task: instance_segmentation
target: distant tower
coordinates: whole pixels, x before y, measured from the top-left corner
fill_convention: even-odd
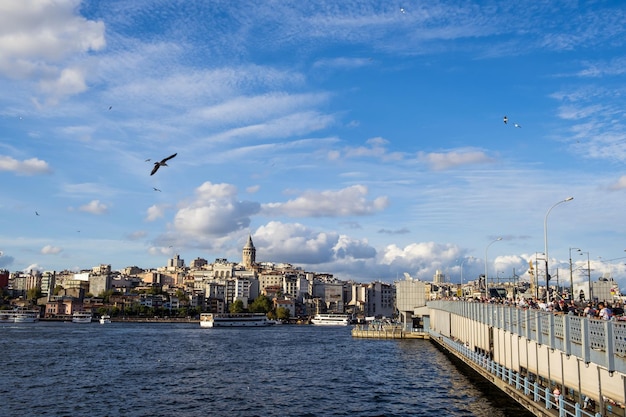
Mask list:
[[[253,243],[250,235],[249,234],[247,242],[243,249],[242,258],[244,267],[247,269],[252,269],[256,261],[256,250]]]

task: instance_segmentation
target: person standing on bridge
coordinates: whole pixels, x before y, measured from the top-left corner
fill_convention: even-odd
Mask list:
[[[561,394],[558,384],[554,389],[553,392],[554,400],[554,404],[558,407]]]

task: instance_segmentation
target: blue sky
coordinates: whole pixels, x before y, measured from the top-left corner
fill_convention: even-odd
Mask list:
[[[239,261],[248,233],[254,238],[258,261],[289,262],[306,269],[361,281],[397,279],[405,272],[429,281],[438,268],[458,283],[462,269],[466,281],[484,272],[486,254],[490,276],[527,276],[528,261],[544,251],[544,222],[549,208],[571,195],[575,199],[554,207],[547,218],[551,274],[568,280],[570,247],[589,253],[593,278],[609,272],[626,288],[625,256],[626,150],[626,5],[619,1],[342,1],[77,1],[8,0],[0,4],[0,268],[55,270],[89,268],[105,262],[117,270],[133,264],[144,268],[161,266],[176,253],[188,262],[197,257]],[[586,255],[573,250],[575,281],[586,280]],[[152,162],[174,153],[178,155],[151,177]]]

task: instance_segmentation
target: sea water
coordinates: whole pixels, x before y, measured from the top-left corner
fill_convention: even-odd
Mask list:
[[[78,324],[58,322],[41,322],[21,325],[0,325],[0,351],[3,358],[0,373],[0,416],[359,416],[485,416],[528,416],[525,410],[487,383],[460,370],[428,340],[377,340],[352,338],[349,327],[325,327],[306,325],[278,325],[264,328],[201,329],[198,323],[144,323]]]

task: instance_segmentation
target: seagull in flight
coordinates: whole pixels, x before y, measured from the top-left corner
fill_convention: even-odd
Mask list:
[[[36,210],[35,212],[36,216],[39,216],[39,214]]]
[[[155,187],[153,187],[153,190],[159,192],[161,192],[161,190]]]
[[[173,158],[178,154],[176,153],[172,155],[169,155],[171,156],[165,158],[160,161],[156,162],[154,162],[154,166],[152,170],[150,175],[154,175],[161,166],[168,166],[167,163],[167,161]]]
[[[508,117],[506,115],[503,117],[503,121],[505,125],[506,124],[508,123]]]
[[[515,128],[521,128],[522,126],[516,123],[514,125]]]

